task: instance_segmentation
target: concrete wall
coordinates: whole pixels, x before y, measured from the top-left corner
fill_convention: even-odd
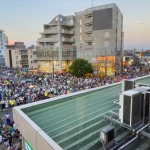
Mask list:
[[[23,143],[25,139],[31,146],[34,150],[61,150],[63,149],[59,146],[46,134],[32,121],[20,110],[16,107],[14,108],[13,109],[14,122],[15,121],[17,127],[22,134],[23,138]],[[32,107],[32,104],[30,104],[27,106],[31,105]],[[26,149],[24,148],[23,148],[24,150]],[[24,147],[24,142],[23,145]]]

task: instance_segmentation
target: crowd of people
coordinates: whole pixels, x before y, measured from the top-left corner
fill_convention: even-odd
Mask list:
[[[121,74],[118,73],[113,76],[101,77],[96,76],[98,75],[79,77],[75,77],[68,73],[65,73],[43,74],[43,72],[41,77],[38,76],[42,74],[40,73],[35,73],[37,74],[31,73],[27,75],[31,77],[28,79],[26,79],[20,75],[12,73],[5,71],[6,75],[5,77],[3,76],[0,77],[0,101],[2,108],[3,112],[7,112],[7,109],[24,104],[55,97],[84,90],[110,84],[121,81],[124,79],[131,79],[136,78],[140,76],[148,75],[150,71],[139,73],[139,71],[135,66],[127,68],[123,68],[123,70]],[[20,145],[20,133],[15,127],[15,125],[13,121],[12,122],[8,113],[5,114],[6,122],[4,123],[1,122],[1,129],[0,142],[4,141],[4,145],[10,149],[17,150],[19,150],[21,146]],[[12,80],[12,75],[15,79],[16,80]]]
[[[2,111],[10,107],[16,106],[41,100],[48,98],[52,98],[58,96],[76,92],[105,85],[111,84],[113,83],[122,81],[122,79],[130,79],[149,74],[149,72],[143,73],[138,74],[136,67],[131,67],[129,68],[124,68],[121,74],[116,74],[115,76],[103,77],[99,77],[95,75],[91,77],[83,76],[85,77],[76,77],[72,76],[68,73],[61,74],[59,73],[49,74],[45,74],[44,73],[43,78],[37,78],[37,74],[30,74],[30,79],[25,79],[20,77],[22,76],[15,75],[15,78],[18,79],[16,82],[12,81],[9,77],[0,77],[0,99],[2,107]]]
[[[11,120],[10,115],[9,116],[8,112],[6,112],[5,117],[6,122],[2,122],[4,121],[1,119],[0,120],[0,133],[1,131],[0,138],[0,143],[2,143],[3,141],[4,146],[4,150],[21,150],[21,146],[22,138],[21,134],[17,128],[16,127],[15,122]]]

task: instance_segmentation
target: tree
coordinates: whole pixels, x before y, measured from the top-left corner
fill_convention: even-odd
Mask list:
[[[72,64],[69,68],[69,73],[71,73],[71,75],[79,77],[84,76],[84,75],[89,73],[93,73],[93,69],[92,64],[87,61],[88,60],[80,59],[81,58],[74,60]]]

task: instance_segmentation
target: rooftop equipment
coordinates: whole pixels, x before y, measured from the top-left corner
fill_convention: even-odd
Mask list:
[[[142,117],[143,113],[143,108],[142,110],[143,104],[143,100],[144,96],[142,96],[142,92],[147,91],[149,91],[150,89],[147,87],[141,87],[137,88],[123,92],[121,96],[120,97],[120,105],[121,107],[119,111],[119,117],[121,121],[121,123],[123,123],[131,127],[132,127],[141,122],[142,122],[143,116]],[[148,111],[148,106],[147,109],[144,109]],[[147,113],[146,113],[147,115],[149,114]]]
[[[114,126],[110,125],[106,126],[100,131],[100,140],[103,144],[104,145],[108,143],[113,140],[115,136],[114,135]]]
[[[129,90],[130,90],[134,88],[135,88],[135,80],[123,80],[122,83],[122,90],[123,92]]]

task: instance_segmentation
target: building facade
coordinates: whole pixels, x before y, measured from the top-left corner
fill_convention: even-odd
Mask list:
[[[37,67],[33,59],[35,59],[36,58],[34,50],[34,47],[33,46],[28,48],[28,50],[26,47],[23,42],[16,42],[12,45],[8,45],[6,46],[7,48],[4,52],[5,59],[5,63],[7,67],[12,68],[29,68],[34,69],[32,68],[37,68]]]
[[[52,70],[53,63],[54,60],[58,64],[55,68],[61,71],[64,67],[62,66],[67,66],[76,58],[81,58],[86,59],[90,62],[92,62],[93,58],[99,58],[96,62],[98,71],[104,70],[103,65],[100,65],[105,63],[105,68],[106,68],[105,72],[112,67],[109,66],[110,62],[107,61],[107,57],[103,62],[102,59],[98,57],[105,57],[112,56],[116,58],[111,61],[114,61],[110,63],[114,65],[113,71],[118,69],[118,73],[121,68],[121,63],[120,63],[122,55],[124,39],[123,26],[123,16],[116,4],[107,4],[109,5],[98,6],[87,9],[85,11],[77,12],[76,11],[75,16],[66,16],[58,15],[48,24],[44,24],[44,30],[41,34],[41,38],[38,39],[37,52],[38,50],[41,55],[37,56],[37,60],[41,63],[41,61],[49,63],[49,70]],[[47,51],[52,54],[52,48],[54,52],[53,62],[52,57],[51,55],[48,59]],[[39,59],[39,56],[44,57]]]
[[[0,66],[4,66],[5,64],[4,53],[5,48],[6,50],[6,45],[8,45],[8,38],[3,30],[0,29]]]
[[[124,41],[123,24],[123,16],[116,4],[107,4],[109,5],[105,5],[93,7],[85,10],[86,11],[77,12],[75,13],[76,23],[76,40],[75,38],[77,49],[77,58],[82,58],[87,59],[91,63],[92,59],[96,58],[96,63],[95,65],[98,72],[101,72],[109,74],[110,70],[113,72],[117,70],[119,73],[121,70],[121,60],[123,48]],[[110,66],[114,66],[113,68]],[[112,58],[114,59],[109,59]]]
[[[44,30],[41,34],[41,38],[38,39],[38,44],[36,48],[37,57],[38,67],[41,70],[51,72],[54,70],[54,71],[58,71],[64,69],[65,69],[71,64],[74,59],[76,59],[76,55],[75,38],[75,17],[73,16],[66,16],[58,15],[48,24],[44,24]]]

